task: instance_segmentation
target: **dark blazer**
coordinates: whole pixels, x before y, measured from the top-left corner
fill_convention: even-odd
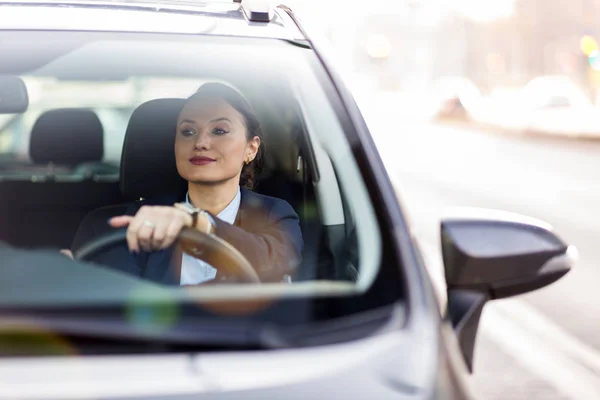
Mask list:
[[[274,282],[281,281],[285,275],[293,275],[300,262],[303,249],[303,241],[298,216],[290,205],[284,200],[255,193],[242,187],[240,207],[234,224],[231,225],[214,216],[216,224],[215,234],[232,245],[245,256],[255,269],[262,282]],[[181,270],[181,252],[174,252],[175,246],[159,252],[142,252],[138,254],[130,254],[125,244],[99,255],[95,261],[115,269],[163,284],[179,285]],[[172,205],[176,202],[186,200],[180,196],[172,195],[143,200],[132,204],[127,210],[125,215],[134,215],[144,205]]]

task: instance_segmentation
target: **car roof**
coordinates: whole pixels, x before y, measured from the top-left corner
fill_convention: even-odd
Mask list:
[[[306,39],[296,24],[288,14],[285,7],[280,6],[270,11],[270,22],[260,22],[249,20],[247,11],[252,9],[254,2],[216,1],[192,1],[170,0],[153,1],[147,0],[123,0],[119,1],[101,0],[61,0],[57,1],[39,0],[0,0],[0,30],[38,30],[133,32],[199,34],[256,37],[264,37],[291,40],[302,40]]]

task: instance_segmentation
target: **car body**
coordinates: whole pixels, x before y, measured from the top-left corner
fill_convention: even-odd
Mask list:
[[[111,115],[113,142],[125,136],[119,176],[94,169],[82,175],[77,166],[10,158],[22,152],[37,126],[1,131],[5,151],[0,179],[0,214],[13,225],[2,231],[0,293],[0,398],[42,399],[93,398],[161,398],[184,399],[291,398],[474,399],[468,384],[479,317],[486,301],[523,293],[551,283],[569,271],[575,251],[542,222],[488,210],[463,210],[441,222],[441,240],[446,271],[447,303],[438,302],[420,251],[405,218],[396,193],[357,105],[318,44],[303,28],[291,10],[283,6],[265,11],[250,2],[232,3],[67,1],[61,2],[0,2],[0,86],[6,101],[0,111],[11,116],[80,105]],[[315,263],[307,257],[308,278],[299,277],[291,284],[213,286],[191,289],[165,287],[79,260],[71,261],[57,252],[58,248],[69,242],[86,214],[97,207],[120,209],[123,200],[116,192],[129,190],[129,182],[160,181],[153,169],[150,133],[138,143],[146,162],[136,167],[136,180],[125,173],[134,110],[127,129],[116,115],[159,98],[188,96],[199,82],[212,79],[231,80],[254,100],[272,140],[271,171],[276,195],[284,198],[283,186],[290,184],[289,201],[302,200],[296,208],[303,223],[305,246],[310,250],[313,236],[321,237]],[[158,109],[141,119],[150,132]],[[72,142],[64,141],[60,146],[79,150]],[[51,135],[44,150],[54,146]]]

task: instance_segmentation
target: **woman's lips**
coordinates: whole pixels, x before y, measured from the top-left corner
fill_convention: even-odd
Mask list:
[[[216,160],[209,157],[199,156],[195,156],[197,157],[193,157],[188,161],[194,165],[206,165],[216,161]]]

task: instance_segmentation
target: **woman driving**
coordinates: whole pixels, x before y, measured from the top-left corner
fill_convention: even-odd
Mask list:
[[[187,181],[187,193],[182,197],[176,194],[137,202],[131,206],[124,215],[111,218],[108,223],[114,228],[126,228],[127,245],[108,252],[98,262],[156,282],[184,285],[194,285],[218,279],[220,272],[205,262],[186,253],[174,252],[171,247],[184,227],[188,227],[217,236],[235,247],[251,264],[262,282],[277,282],[288,279],[300,262],[303,243],[298,217],[291,206],[283,200],[251,192],[255,180],[256,166],[261,160],[263,149],[261,128],[252,108],[245,98],[233,88],[219,83],[203,84],[186,102],[178,117],[174,150],[178,174]]]

